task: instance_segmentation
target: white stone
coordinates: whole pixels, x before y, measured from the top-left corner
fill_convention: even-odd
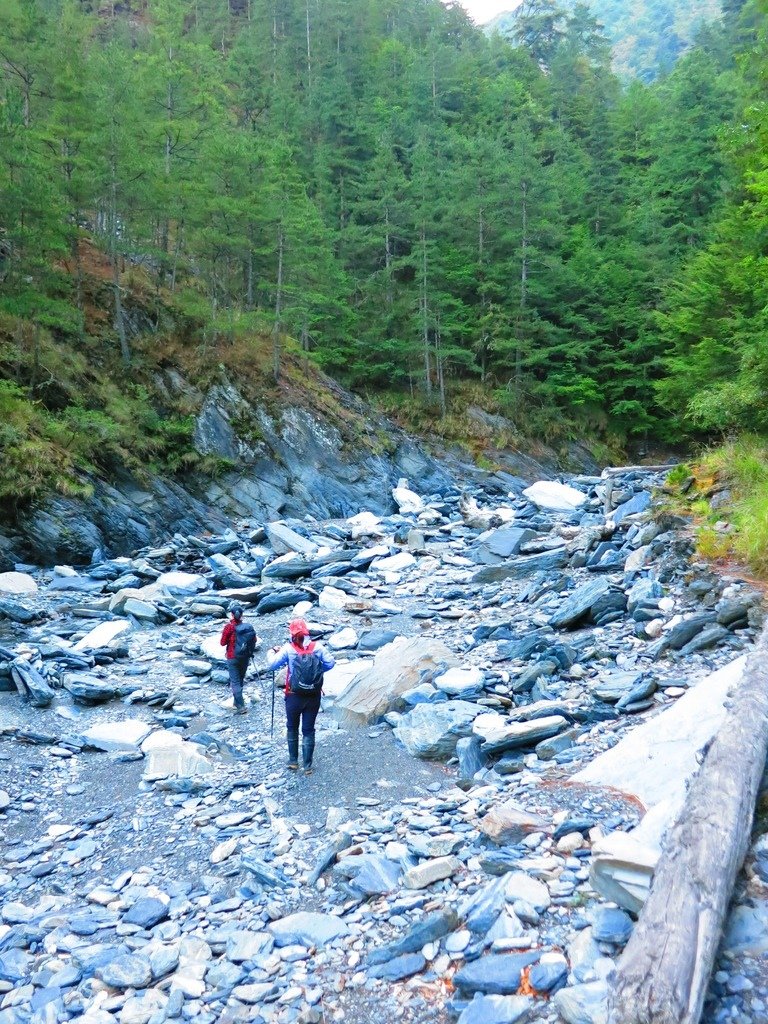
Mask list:
[[[431,859],[407,870],[403,876],[403,883],[406,888],[415,889],[422,889],[436,882],[452,876],[462,868],[462,863],[457,857],[449,856]]]
[[[144,780],[153,781],[171,776],[194,777],[210,773],[214,770],[214,766],[204,755],[201,747],[196,744],[187,741],[180,743],[151,750],[149,754],[147,766],[144,773]]]
[[[382,532],[379,527],[381,522],[380,518],[371,512],[364,511],[356,515],[347,519],[347,525],[351,528],[352,534],[352,539],[356,539],[368,536],[380,536]]]
[[[351,627],[347,627],[332,635],[328,639],[327,644],[333,650],[344,650],[356,648],[359,638],[357,632]]]
[[[640,911],[646,899],[660,854],[659,848],[643,844],[633,832],[629,834],[617,831],[599,840],[593,847],[593,858],[590,870],[590,883],[603,897],[636,914]]]
[[[112,621],[102,622],[91,630],[79,641],[74,646],[74,651],[95,650],[108,646],[114,639],[132,628],[130,621],[122,619]]]
[[[325,586],[321,592],[318,601],[319,606],[331,610],[343,610],[353,599],[344,592],[331,586]]]
[[[555,511],[572,511],[583,506],[587,500],[587,496],[582,492],[574,488],[556,481],[538,481],[523,491],[524,496],[539,507]]]
[[[162,574],[155,582],[159,585],[165,587],[170,594],[182,596],[196,594],[209,589],[208,581],[201,574],[189,573],[181,571],[171,571]]]
[[[117,722],[95,724],[87,729],[82,734],[89,744],[103,751],[110,751],[129,750],[139,747],[152,731],[152,725],[138,719],[127,719]]]
[[[462,697],[481,690],[484,682],[484,674],[479,668],[470,667],[468,668],[452,668],[435,679],[432,685],[449,695]]]
[[[158,617],[158,613],[156,607],[152,604],[146,601],[140,600],[130,596],[125,602],[123,610],[127,614],[129,614],[141,620],[156,621]]]
[[[371,565],[371,571],[382,574],[389,573],[395,573],[412,567],[417,561],[415,557],[408,551],[403,551],[387,557],[374,560]]]
[[[291,614],[293,618],[303,618],[310,612],[313,606],[311,601],[306,600],[304,601],[299,601],[293,608]]]
[[[181,745],[184,741],[183,737],[178,733],[165,729],[158,729],[150,734],[141,744],[141,750],[145,755],[155,750]]]
[[[38,590],[38,586],[33,577],[25,573],[15,572],[0,573],[0,593],[17,595],[22,596],[27,595],[31,596],[36,594]]]
[[[398,486],[392,489],[392,495],[401,513],[418,513],[424,510],[425,504],[419,495],[408,488],[408,479],[402,478],[398,481]]]
[[[220,632],[203,639],[200,644],[201,652],[209,659],[219,661],[226,661],[226,647],[222,646],[220,642]]]
[[[274,551],[279,554],[293,552],[303,555],[311,555],[317,551],[317,545],[302,536],[282,522],[274,522],[266,525],[265,530]]]

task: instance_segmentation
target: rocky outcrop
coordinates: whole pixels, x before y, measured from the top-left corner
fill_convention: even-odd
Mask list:
[[[192,474],[170,479],[151,474],[140,481],[126,471],[108,482],[96,477],[85,480],[93,490],[89,498],[58,497],[19,512],[13,523],[0,525],[0,573],[24,561],[50,565],[60,561],[88,564],[96,550],[109,556],[122,555],[178,532],[185,533],[224,528],[232,518],[272,519],[289,516],[342,517],[367,509],[382,514],[397,510],[390,489],[403,477],[417,480],[423,494],[450,487],[449,475],[421,445],[390,422],[376,415],[355,397],[339,389],[351,426],[346,437],[332,420],[298,405],[288,405],[276,414],[262,405],[252,405],[233,383],[216,384],[203,397],[174,371],[167,371],[167,390],[180,391],[200,404],[192,438],[198,454],[218,460],[220,471],[215,478]],[[367,435],[387,437],[387,452],[380,452]]]

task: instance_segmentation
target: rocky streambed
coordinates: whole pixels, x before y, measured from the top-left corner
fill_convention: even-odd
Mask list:
[[[248,522],[214,536],[173,535],[165,545],[81,568],[21,569],[0,577],[0,1024],[80,1020],[87,1024],[155,1024],[165,1020],[287,1022],[456,1021],[466,1024],[602,1020],[607,980],[633,926],[679,796],[713,730],[762,619],[761,596],[744,580],[720,577],[693,559],[684,523],[655,513],[653,495],[664,474],[635,470],[528,485],[503,473],[463,491],[451,484],[428,496],[398,485],[391,516],[363,512],[347,520]],[[280,692],[271,736],[273,679],[253,674],[247,688],[249,715],[234,717],[218,636],[231,601],[242,602],[265,647],[284,640],[286,619],[301,613],[338,658],[327,679],[314,776],[298,778],[286,769]],[[767,839],[758,836],[744,874],[706,1012],[706,1020],[764,1020],[768,989],[760,956],[768,946]]]

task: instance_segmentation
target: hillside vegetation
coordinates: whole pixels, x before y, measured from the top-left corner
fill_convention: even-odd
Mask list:
[[[0,495],[25,498],[72,485],[72,466],[149,465],[183,473],[192,463],[189,410],[156,392],[151,371],[164,358],[203,384],[223,362],[268,394],[289,370],[309,380],[311,362],[393,408],[403,404],[452,438],[464,405],[481,397],[522,438],[600,436],[613,445],[635,438],[668,440],[727,429],[764,427],[764,311],[766,3],[730,4],[724,21],[657,83],[623,86],[610,67],[609,48],[597,23],[582,5],[563,12],[544,0],[525,5],[515,39],[487,38],[459,8],[431,0],[288,0],[276,9],[271,0],[140,0],[101,6],[67,0],[7,0],[0,9],[0,375]]]
[[[692,47],[702,27],[716,23],[724,10],[733,8],[734,4],[721,4],[720,0],[608,0],[592,0],[586,5],[591,13],[603,27],[612,49],[612,67],[622,79],[635,78],[648,82],[671,70],[681,55]],[[487,29],[505,34],[515,34],[519,15],[553,6],[540,0],[522,3],[517,10],[499,15],[488,24]],[[569,11],[581,6],[577,0],[563,0],[562,7]]]

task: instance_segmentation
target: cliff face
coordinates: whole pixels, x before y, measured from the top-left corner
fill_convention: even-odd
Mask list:
[[[213,476],[198,472],[174,476],[118,472],[111,480],[89,474],[82,479],[93,492],[89,497],[56,497],[24,508],[0,527],[0,562],[5,566],[28,559],[45,565],[58,561],[88,562],[97,548],[116,556],[176,533],[223,529],[232,519],[252,518],[261,522],[285,516],[328,518],[350,515],[364,507],[380,514],[396,510],[390,491],[400,476],[416,480],[425,492],[450,488],[450,476],[421,445],[392,424],[368,410],[355,397],[336,388],[339,407],[345,411],[345,431],[330,418],[299,404],[288,404],[276,411],[248,400],[234,382],[228,380],[210,387],[206,393],[197,392],[176,370],[165,373],[165,385],[198,399],[200,406],[194,422],[193,443],[197,452],[224,467]]]

